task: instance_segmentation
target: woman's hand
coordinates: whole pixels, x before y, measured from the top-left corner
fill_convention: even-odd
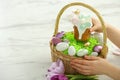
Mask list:
[[[104,74],[114,79],[115,80],[120,80],[120,68],[117,67],[111,64],[106,60],[102,58],[98,57],[90,56],[85,56],[84,58],[86,59],[75,59],[71,61],[71,66],[77,71],[81,74],[88,75],[89,75]]]
[[[86,59],[75,59],[71,61],[71,66],[75,69],[80,73],[86,75],[102,74],[106,74],[107,70],[107,68],[112,64],[109,64],[106,60],[99,57],[89,56],[85,56],[84,58]]]

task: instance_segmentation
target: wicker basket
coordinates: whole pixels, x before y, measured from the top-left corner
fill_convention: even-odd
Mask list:
[[[81,6],[85,7],[89,9],[96,14],[96,15],[100,21],[103,29],[103,47],[99,56],[99,57],[106,58],[106,57],[108,50],[107,46],[106,45],[107,40],[107,36],[104,22],[101,16],[97,10],[87,4],[86,4],[79,2],[76,2],[68,4],[62,8],[57,16],[55,26],[54,33],[53,37],[54,36],[58,33],[58,27],[60,19],[61,16],[66,9],[72,6]],[[57,51],[54,47],[54,46],[50,40],[50,44],[51,52],[52,60],[53,62],[57,60],[57,59],[61,59],[63,61],[65,69],[65,73],[68,74],[77,74],[77,72],[72,68],[70,64],[70,60],[75,58],[82,59],[84,58],[72,57],[74,56],[65,55],[61,52]]]

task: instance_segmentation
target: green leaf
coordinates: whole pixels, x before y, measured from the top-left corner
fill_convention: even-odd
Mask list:
[[[80,74],[78,75],[65,75],[67,76],[69,80],[98,80],[98,77],[96,76],[88,76]]]

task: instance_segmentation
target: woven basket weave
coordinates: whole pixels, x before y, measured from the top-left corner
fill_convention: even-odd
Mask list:
[[[106,30],[104,22],[101,16],[97,10],[87,4],[86,4],[79,2],[73,2],[75,3],[71,3],[64,6],[60,11],[57,16],[55,26],[53,37],[54,36],[58,33],[58,27],[61,16],[66,9],[72,6],[82,6],[89,9],[96,14],[96,15],[100,21],[102,26],[103,32],[103,47],[99,56],[99,57],[106,58],[106,57],[108,50],[107,45],[106,47],[107,37]],[[50,44],[51,52],[52,60],[53,62],[58,60],[56,59],[61,59],[63,61],[65,69],[65,73],[68,74],[77,74],[77,72],[72,68],[70,64],[70,60],[72,59],[79,58],[77,59],[82,59],[84,58],[75,57],[67,55],[65,55],[61,52],[57,51],[51,41],[50,40]]]

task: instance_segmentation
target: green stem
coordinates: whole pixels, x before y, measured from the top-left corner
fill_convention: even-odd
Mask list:
[[[91,76],[81,75],[65,75],[67,76],[69,80],[84,80],[82,79],[89,80],[99,80],[97,78],[99,77],[95,76]]]

